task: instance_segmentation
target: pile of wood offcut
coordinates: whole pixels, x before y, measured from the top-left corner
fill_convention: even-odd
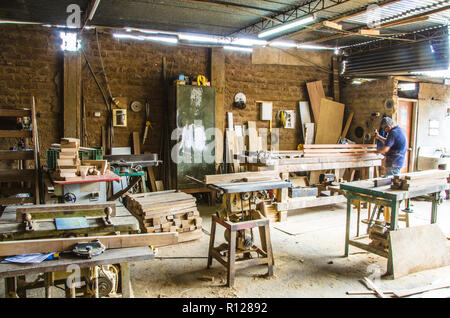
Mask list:
[[[413,190],[421,188],[428,186],[439,185],[444,185],[449,182],[450,176],[450,172],[445,170],[428,170],[424,171],[410,173],[397,175],[394,176],[392,186],[391,184],[391,189],[398,190]]]
[[[173,190],[165,191],[134,194],[126,194],[124,202],[126,208],[138,219],[142,233],[179,232],[178,242],[180,242],[198,239],[203,235],[202,230],[202,219],[199,215],[196,204],[196,199],[192,195]]]
[[[105,160],[80,160],[79,154],[80,146],[80,140],[75,138],[62,138],[59,146],[60,150],[57,161],[58,168],[56,177],[60,178],[66,181],[77,181],[89,175],[104,175],[109,173],[110,168],[108,162]]]

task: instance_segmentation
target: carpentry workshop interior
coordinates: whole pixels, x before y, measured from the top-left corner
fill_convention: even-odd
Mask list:
[[[9,0],[0,4],[0,280],[0,298],[209,298],[264,299],[277,298],[450,298],[450,85],[449,0],[128,0]]]

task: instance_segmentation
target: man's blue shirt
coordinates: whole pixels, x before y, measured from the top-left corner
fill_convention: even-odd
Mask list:
[[[405,160],[407,145],[407,141],[406,136],[402,128],[397,126],[390,131],[386,140],[385,146],[390,147],[390,150],[385,154],[386,158],[386,167],[401,167],[405,164]]]

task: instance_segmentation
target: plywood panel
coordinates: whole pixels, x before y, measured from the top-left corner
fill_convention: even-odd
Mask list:
[[[322,97],[320,105],[320,112],[319,119],[316,123],[317,127],[315,142],[317,144],[336,144],[338,141],[342,131],[343,120],[345,105],[343,104],[332,101]]]
[[[254,152],[258,151],[258,134],[256,128],[256,122],[252,121],[248,121],[248,133],[249,139],[248,148],[250,152]]]
[[[315,81],[317,82],[313,82],[307,83],[307,88],[311,104],[311,106],[313,113],[314,121],[317,125],[319,117],[320,113],[321,99],[326,97],[323,89],[323,85],[322,81]]]
[[[390,237],[391,255],[393,262],[393,272],[394,278],[400,277],[412,273],[430,269],[437,268],[450,265],[450,250],[448,246],[446,238],[437,224],[426,225],[408,228],[390,232]]]

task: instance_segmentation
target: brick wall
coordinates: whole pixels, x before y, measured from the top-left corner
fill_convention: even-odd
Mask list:
[[[151,111],[151,121],[153,129],[150,133],[150,138],[141,148],[141,152],[149,151],[159,153],[160,149],[162,128],[163,128],[164,98],[161,82],[162,72],[162,57],[166,57],[168,79],[172,79],[180,73],[196,75],[201,74],[207,75],[209,56],[208,49],[178,46],[163,45],[139,41],[113,38],[110,33],[99,33],[99,43],[110,88],[113,97],[127,97],[129,104],[133,101],[139,101],[144,104],[145,100],[149,100]],[[106,114],[104,101],[94,80],[87,67],[83,67],[83,85],[86,107],[86,111],[92,113],[88,117],[88,145],[101,145],[101,127],[106,125]],[[114,127],[114,147],[121,147],[132,146],[131,135],[133,131],[139,131],[142,140],[145,122],[145,110],[135,113],[128,107],[127,113],[128,119],[127,127]],[[85,50],[88,58],[102,86],[106,87],[101,71],[101,65],[94,31],[90,31],[84,35]],[[91,115],[96,111],[103,113],[101,118],[95,118]]]
[[[225,90],[225,112],[233,112],[234,124],[242,125],[249,121],[257,121],[257,128],[269,128],[269,123],[264,121],[259,121],[260,115],[260,111],[257,106],[256,101],[273,101],[273,128],[279,127],[276,119],[276,115],[279,110],[295,110],[297,123],[299,122],[298,101],[309,101],[309,99],[306,87],[306,82],[322,80],[324,85],[325,94],[330,96],[330,77],[329,73],[319,72],[312,67],[300,66],[268,65],[253,65],[250,54],[235,52],[226,52],[225,57],[225,81],[226,85]],[[298,124],[296,129],[288,129],[280,128],[280,150],[292,150],[296,149],[301,140],[300,125]],[[241,110],[233,107],[234,95],[239,92],[243,92],[247,98],[247,105],[245,109]]]
[[[379,128],[380,121],[383,114],[391,117],[396,121],[397,89],[397,81],[392,77],[364,83],[360,85],[355,85],[350,81],[343,83],[341,90],[342,103],[346,104],[345,119],[351,111],[355,113],[347,137],[351,140],[357,143],[364,143],[364,137],[358,139],[355,135],[355,129],[361,126],[364,130],[364,134],[373,134],[373,130]],[[381,116],[372,122],[370,117],[373,112],[379,112]],[[390,109],[385,106],[387,100],[393,100],[393,107]],[[368,142],[366,139],[365,143],[370,143],[374,140],[371,138]]]
[[[61,108],[60,77],[62,73],[62,56],[59,50],[58,36],[54,30],[41,27],[32,26],[2,25],[0,29],[0,107],[9,106],[31,108],[32,96],[36,98],[36,106],[38,114],[38,129],[40,142],[41,158],[45,158],[45,150],[53,143],[58,141],[61,128]],[[8,140],[2,139],[0,147],[6,149],[13,145],[17,144],[17,140]]]
[[[36,96],[41,154],[41,158],[45,158],[45,151],[51,143],[58,142],[62,133],[62,54],[59,47],[60,41],[56,30],[37,26],[1,25],[0,30],[0,106],[30,107],[32,95]],[[165,109],[161,81],[162,57],[166,56],[167,62],[168,79],[172,79],[180,73],[191,75],[205,74],[210,79],[210,53],[208,48],[168,45],[113,38],[110,32],[99,32],[98,36],[104,64],[112,95],[116,97],[127,97],[129,102],[136,100],[144,102],[147,98],[150,102],[153,129],[150,133],[150,139],[145,146],[141,146],[141,151],[159,152],[161,140],[162,120]],[[275,117],[278,110],[295,110],[298,122],[298,101],[307,100],[306,81],[323,80],[326,95],[331,95],[329,74],[304,66],[262,65],[252,65],[250,54],[230,52],[226,52],[225,112],[232,110],[236,124],[243,124],[250,120],[258,120],[260,115],[255,100],[273,101],[273,126],[277,127]],[[83,92],[87,116],[88,146],[101,146],[101,127],[106,124],[106,115],[104,101],[82,57],[82,70]],[[145,120],[145,112],[134,113],[128,107],[128,128],[114,128],[114,147],[132,146],[131,133],[139,130],[142,139]],[[98,52],[94,30],[86,30],[83,34],[83,48],[102,86],[106,89]],[[299,127],[295,129],[281,129],[280,149],[295,149],[300,141]],[[247,109],[241,110],[232,107],[234,95],[241,91],[247,95]],[[268,123],[258,121],[258,127],[268,127]],[[93,116],[93,112],[101,112],[102,116],[98,119]]]

